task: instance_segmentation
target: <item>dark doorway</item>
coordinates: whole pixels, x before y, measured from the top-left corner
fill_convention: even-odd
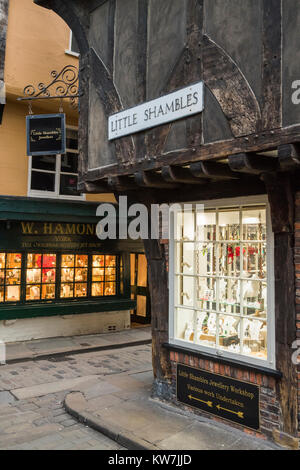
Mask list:
[[[139,324],[147,324],[151,323],[151,313],[150,296],[148,284],[147,265],[147,260],[144,254],[131,253],[130,257],[131,275],[131,298],[136,301],[136,309],[131,311],[131,322]]]

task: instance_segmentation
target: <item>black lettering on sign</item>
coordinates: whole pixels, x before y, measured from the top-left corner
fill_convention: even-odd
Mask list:
[[[177,364],[177,400],[182,403],[202,410],[219,417],[239,424],[245,427],[256,430],[260,430],[260,388],[259,386],[202,370],[192,368],[181,364]]]

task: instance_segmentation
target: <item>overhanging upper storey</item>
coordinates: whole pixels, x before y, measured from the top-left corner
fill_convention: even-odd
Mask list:
[[[67,22],[75,35],[81,52],[81,90],[83,94],[80,103],[80,188],[88,192],[115,191],[133,191],[147,188],[183,194],[187,188],[202,188],[203,194],[210,193],[210,184],[219,187],[221,181],[229,188],[248,185],[248,193],[262,191],[261,175],[268,173],[297,171],[300,160],[300,103],[299,94],[300,82],[300,50],[297,43],[300,24],[300,6],[297,0],[283,1],[277,0],[94,0],[34,0],[37,4],[51,8]],[[190,90],[191,85],[203,85],[203,94],[198,87],[198,95]],[[151,118],[154,126],[148,126]]]

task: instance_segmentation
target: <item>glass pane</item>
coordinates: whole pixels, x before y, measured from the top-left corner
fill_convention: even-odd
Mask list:
[[[78,172],[78,154],[69,152],[67,152],[67,153],[61,156],[61,172],[69,173],[73,173],[77,174]]]
[[[42,288],[42,299],[54,299],[55,297],[55,285],[43,285]]]
[[[79,196],[81,193],[77,190],[77,186],[78,178],[76,175],[69,175],[61,174],[60,177],[60,194],[62,195]]]
[[[249,279],[251,280],[246,281],[242,281],[244,311],[244,315],[253,315],[261,317],[266,317],[267,301],[267,283]]]
[[[73,282],[74,280],[74,269],[70,268],[62,268],[61,275],[61,281],[64,282]]]
[[[19,269],[13,269],[11,270],[7,270],[6,273],[6,284],[13,285],[20,284],[21,282],[21,270]]]
[[[105,285],[105,289],[104,294],[105,296],[109,296],[116,295],[116,286],[114,282],[106,282]]]
[[[237,279],[225,279],[221,278],[218,282],[219,296],[219,303],[220,301],[219,307],[220,311],[226,313],[240,313],[240,281]]]
[[[33,284],[40,283],[41,281],[41,270],[39,269],[27,269],[26,274],[26,283],[29,284]]]
[[[54,269],[43,269],[42,278],[42,282],[45,283],[55,283],[56,275],[56,270]]]
[[[251,244],[243,244],[243,265],[244,275],[250,276],[262,279],[266,277],[266,244],[260,243],[253,243]]]
[[[176,339],[180,339],[189,342],[194,342],[194,310],[190,310],[178,308],[175,315],[175,335]]]
[[[42,255],[40,254],[28,254],[27,257],[27,268],[40,268],[42,263]]]
[[[56,255],[54,254],[46,254],[44,255],[43,256],[43,267],[45,268],[56,267]]]
[[[202,241],[215,241],[216,239],[216,213],[214,212],[204,212],[202,213],[198,213],[197,216],[197,240]]]
[[[73,267],[74,265],[74,259],[75,259],[74,255],[62,255],[62,259],[61,264],[62,267]]]
[[[4,287],[1,287],[0,285],[0,302],[4,302]]]
[[[0,253],[0,269],[4,269],[5,267],[5,253]]]
[[[137,315],[139,316],[146,317],[147,313],[147,300],[146,296],[142,296],[138,295],[137,298]]]
[[[110,256],[106,255],[105,258],[105,266],[112,266],[112,267],[116,266],[116,256]]]
[[[216,251],[218,248],[218,244],[204,243],[200,243],[196,245],[196,274],[204,276],[205,275],[216,275],[216,258],[217,254]]]
[[[31,190],[43,191],[54,192],[55,190],[55,174],[51,173],[43,173],[35,171],[32,171],[31,176]]]
[[[233,240],[240,240],[240,210],[221,210],[219,213],[219,239],[228,241]]]
[[[219,344],[221,349],[236,353],[240,353],[240,319],[236,317],[230,316],[225,316],[221,315],[219,318]]]
[[[20,301],[20,292],[21,290],[20,286],[7,286],[6,289],[5,301],[9,302],[13,302]]]
[[[197,308],[207,310],[217,310],[216,297],[216,278],[198,278],[196,282],[197,282]]]
[[[203,327],[203,332],[200,338],[201,345],[209,347],[215,347],[216,345],[216,329],[217,315],[214,313],[209,313],[206,322]]]
[[[194,304],[194,278],[192,277],[180,276],[177,277],[178,295],[177,303],[178,305],[187,306],[193,306]]]
[[[68,149],[77,150],[78,148],[78,130],[67,128],[66,142],[66,146]]]
[[[219,265],[219,275],[223,276],[227,276],[236,277],[240,276],[240,246],[241,245],[237,244],[222,243],[218,245],[217,253],[217,257]]]
[[[32,156],[32,168],[35,169],[53,171],[55,172],[56,166],[56,156],[50,155],[42,155],[40,156]]]
[[[104,261],[105,257],[102,255],[93,255],[93,267],[103,267],[104,265]]]
[[[248,210],[244,210],[243,213],[242,224],[243,222],[243,240],[256,240],[260,241],[262,240],[266,240],[266,212],[265,208],[258,208],[256,209]]]
[[[104,281],[104,268],[93,268],[92,273],[92,280],[95,281]]]
[[[26,299],[27,301],[34,300],[40,300],[40,285],[35,285],[31,286],[27,286],[26,289]]]
[[[87,277],[88,273],[86,268],[77,268],[75,271],[75,281],[78,282],[85,282],[87,281]]]
[[[0,271],[0,285],[3,285],[4,283],[5,276],[5,272],[2,268]]]
[[[189,274],[193,274],[194,272],[194,253],[195,247],[194,243],[178,243],[177,246],[177,258],[178,262],[177,265],[176,270],[178,273]]]
[[[8,253],[7,256],[6,267],[9,268],[21,268],[22,255],[18,253]]]
[[[108,281],[115,281],[116,279],[116,272],[115,268],[106,268],[105,273],[105,280]]]
[[[104,284],[102,283],[93,283],[92,286],[92,296],[103,296],[104,294]]]
[[[88,256],[86,255],[76,255],[76,267],[88,267]]]
[[[251,320],[245,319],[243,321],[244,338],[243,336],[243,349],[242,354],[249,356],[253,356],[260,359],[267,359],[267,329],[266,322],[256,319]]]
[[[74,296],[73,291],[74,293],[74,285],[72,284],[62,284],[61,287],[61,295],[60,293],[61,298],[70,298]]]
[[[145,255],[138,255],[138,286],[143,287],[147,287],[147,260]],[[113,278],[109,278],[111,279],[106,279],[109,280],[113,280]]]
[[[75,284],[75,297],[86,297],[87,295],[87,284]]]

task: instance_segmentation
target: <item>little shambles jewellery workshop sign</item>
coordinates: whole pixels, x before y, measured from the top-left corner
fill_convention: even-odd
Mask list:
[[[164,96],[110,116],[108,122],[108,138],[111,140],[132,134],[186,117],[202,112],[204,108],[204,86],[203,81]]]
[[[37,115],[31,115],[26,117],[27,141],[27,155],[49,155],[64,154],[66,151],[66,131],[65,114],[59,113],[61,114]]]
[[[260,393],[259,387],[250,383],[233,379],[201,370],[178,364],[177,367],[177,400],[182,403],[202,410],[224,419],[229,420],[251,429],[260,430],[260,417],[259,413]]]

